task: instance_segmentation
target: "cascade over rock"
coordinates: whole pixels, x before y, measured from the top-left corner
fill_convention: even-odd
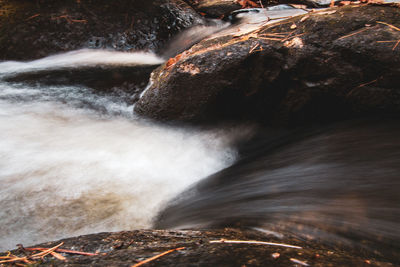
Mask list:
[[[283,4],[298,4],[305,5],[309,7],[326,7],[330,5],[331,0],[251,0],[253,1],[245,0],[184,0],[197,11],[207,16],[212,17],[218,18],[223,17],[229,15],[233,11],[243,8],[249,8],[266,7],[274,5]]]
[[[395,47],[396,41],[400,39],[400,31],[392,25],[400,25],[399,8],[391,6],[350,6],[306,14],[263,26],[249,33],[219,35],[204,40],[152,72],[152,84],[134,108],[137,113],[159,120],[188,121],[193,122],[218,118],[247,117],[273,122],[298,122],[336,119],[345,115],[365,113],[398,113],[400,109],[400,47]]]

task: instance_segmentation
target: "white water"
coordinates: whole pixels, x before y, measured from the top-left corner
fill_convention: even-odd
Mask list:
[[[157,125],[136,118],[132,113],[132,108],[116,98],[101,97],[90,92],[87,88],[62,86],[43,87],[0,82],[0,250],[13,249],[18,242],[26,246],[54,239],[104,231],[128,230],[151,227],[152,218],[167,201],[196,181],[229,165],[235,160],[235,152],[230,146],[233,138],[244,131],[210,130],[180,129]],[[2,74],[37,69],[59,68],[60,65],[73,67],[90,64],[112,64],[117,63],[105,56],[95,59],[92,52],[79,51],[26,63],[6,62],[0,63]],[[70,59],[78,53],[82,58]],[[147,58],[153,63],[154,56]]]
[[[49,69],[74,68],[93,66],[124,66],[147,65],[157,65],[163,63],[165,60],[152,53],[138,52],[132,53],[102,50],[82,49],[61,54],[50,56],[42,59],[26,62],[9,61],[0,63],[0,75],[33,71],[37,71]]]

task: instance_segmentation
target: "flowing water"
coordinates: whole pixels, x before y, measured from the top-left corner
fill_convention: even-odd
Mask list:
[[[239,149],[240,159],[233,165],[205,179],[179,196],[161,213],[156,224],[157,228],[215,228],[231,226],[256,229],[280,237],[294,235],[300,238],[314,240],[320,243],[366,251],[399,263],[400,252],[400,122],[396,119],[361,119],[315,128],[300,129],[293,131],[273,131],[268,129],[261,131],[253,141],[246,143]]]
[[[163,63],[165,59],[176,54],[205,37],[228,28],[229,23],[213,21],[209,26],[194,27],[176,37],[166,49],[162,57],[144,52],[129,53],[86,49],[59,54],[28,62],[0,61],[0,250],[13,248],[18,243],[28,245],[54,239],[95,232],[125,230],[151,227],[153,218],[169,200],[197,181],[232,164],[237,157],[233,142],[251,133],[251,127],[241,126],[207,129],[180,128],[157,125],[136,117],[126,95],[100,93],[86,86],[81,78],[92,82],[91,69],[94,74],[122,67],[126,68],[149,67]],[[259,24],[269,18],[264,14],[254,16]],[[226,33],[237,33],[238,24]]]
[[[387,257],[390,261],[400,263],[400,121],[395,118],[387,119],[365,118],[328,125],[304,128],[295,130],[259,129],[254,139],[239,146],[239,158],[233,165],[204,179],[178,196],[163,209],[155,223],[155,227],[179,229],[186,228],[217,228],[229,226],[252,228],[280,237],[293,235],[297,237],[335,246],[344,246]],[[239,35],[253,30],[261,25],[274,22],[288,16],[295,16],[308,11],[281,5],[268,9],[252,9],[235,11],[231,18],[234,22],[232,26],[218,29],[210,38],[230,34]]]
[[[0,80],[0,250],[10,249],[19,243],[27,245],[64,237],[97,232],[149,228],[153,218],[165,202],[198,180],[231,164],[235,159],[236,153],[232,146],[233,139],[243,133],[237,129],[224,130],[212,129],[203,130],[162,126],[136,118],[130,105],[117,97],[107,97],[82,86],[45,86],[40,84],[8,83]],[[138,53],[131,54],[105,51],[81,50],[29,62],[0,62],[0,74],[2,79],[25,72],[86,67],[100,64],[104,68],[116,65],[151,65],[163,61],[152,54]]]
[[[0,250],[13,248],[18,242],[26,245],[87,233],[157,227],[163,228],[248,227],[279,237],[291,235],[328,244],[359,248],[387,257],[396,263],[400,257],[400,124],[398,119],[383,120],[369,119],[344,122],[332,125],[290,130],[276,130],[260,128],[254,134],[254,128],[247,125],[206,129],[158,125],[134,116],[132,106],[123,95],[102,95],[88,87],[77,85],[45,85],[39,82],[11,82],[7,79],[22,74],[69,70],[99,66],[103,68],[151,66],[165,61],[151,53],[124,53],[105,51],[80,50],[29,62],[0,62]],[[165,54],[174,54],[199,40],[191,36],[215,35],[238,33],[235,28],[220,24],[206,28],[201,26],[181,34]],[[243,31],[252,30],[255,26],[266,23],[265,14],[257,14],[255,23],[239,28]]]

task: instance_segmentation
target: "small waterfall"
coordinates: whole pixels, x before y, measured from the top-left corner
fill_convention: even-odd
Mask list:
[[[50,240],[95,232],[125,230],[151,227],[152,219],[168,200],[198,180],[232,164],[237,156],[232,144],[235,138],[243,134],[243,130],[232,128],[226,130],[179,128],[158,125],[138,118],[132,113],[132,107],[117,96],[101,96],[82,86],[50,86],[0,81],[0,181],[2,185],[0,191],[0,233],[1,239],[0,250],[13,249],[17,243],[29,245]],[[90,65],[133,65],[158,64],[163,61],[153,54],[137,53],[124,53],[104,51],[80,50],[29,62],[0,62],[0,71],[3,76],[22,72],[66,68],[78,68]]]

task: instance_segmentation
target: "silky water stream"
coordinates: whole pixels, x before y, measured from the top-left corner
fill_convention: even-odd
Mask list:
[[[100,65],[103,69],[119,67],[151,66],[162,63],[163,59],[148,53],[124,53],[105,51],[80,50],[29,62],[1,62],[0,68],[0,250],[13,248],[18,243],[29,245],[49,240],[89,233],[147,228],[217,228],[229,226],[255,229],[278,237],[293,236],[313,240],[319,244],[355,248],[400,264],[400,124],[398,119],[366,118],[327,125],[287,130],[268,129],[246,125],[202,129],[178,126],[159,125],[137,117],[132,112],[132,106],[123,94],[103,94],[83,85],[53,85],[32,80],[37,73],[47,72],[46,80],[53,70],[77,71]],[[195,35],[228,34],[232,29],[223,24],[214,28],[194,27]],[[193,32],[185,32],[173,44],[186,44],[187,37],[194,43]],[[8,78],[31,72],[29,84]],[[181,51],[174,45],[166,54]]]
[[[137,118],[132,111],[132,106],[117,96],[109,96],[98,94],[89,88],[77,85],[47,85],[32,83],[4,82],[10,77],[27,73],[56,70],[70,70],[100,65],[104,68],[119,66],[155,65],[163,61],[153,54],[139,53],[124,53],[105,51],[80,50],[29,62],[0,62],[0,241],[0,250],[12,249],[19,243],[26,245],[66,237],[97,232],[149,228],[153,218],[165,202],[198,180],[232,164],[236,157],[236,153],[231,144],[244,131],[237,129],[211,129],[203,130],[159,125]]]

